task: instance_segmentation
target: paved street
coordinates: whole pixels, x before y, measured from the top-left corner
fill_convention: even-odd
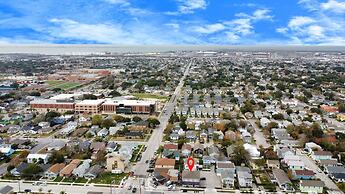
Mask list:
[[[255,131],[253,136],[256,141],[255,140],[258,149],[259,148],[260,148],[261,145],[264,148],[269,148],[271,146],[267,141],[267,140],[264,135],[260,130],[259,128],[255,122],[255,120],[251,119],[246,120],[249,121],[249,122],[253,127]]]
[[[146,170],[148,169],[148,164],[145,164],[146,160],[150,160],[154,155],[154,152],[158,149],[161,144],[163,136],[164,129],[166,128],[169,119],[174,110],[174,108],[176,104],[182,89],[184,82],[185,77],[189,74],[188,73],[189,69],[192,63],[191,63],[186,66],[186,68],[184,74],[181,78],[180,82],[176,88],[174,93],[166,104],[164,108],[165,112],[163,111],[159,118],[160,123],[161,123],[158,128],[154,130],[148,142],[147,143],[147,147],[146,151],[142,154],[142,158],[141,159],[135,166],[133,170],[135,175],[140,176],[146,176],[147,174]]]

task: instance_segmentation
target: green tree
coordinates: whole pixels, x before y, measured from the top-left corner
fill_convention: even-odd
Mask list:
[[[41,93],[37,91],[32,91],[32,93],[31,91],[29,95],[32,96],[41,96]]]
[[[111,127],[115,126],[116,124],[112,118],[108,118],[106,119],[105,119],[102,121],[101,126],[102,128],[106,128],[109,129]]]
[[[121,93],[117,92],[119,91],[114,90],[110,92],[109,95],[109,96],[116,97],[121,96]]]
[[[142,120],[142,118],[138,116],[134,116],[132,119],[132,121],[137,122],[143,121]]]
[[[246,162],[248,157],[248,152],[244,149],[243,144],[242,142],[236,142],[235,147],[234,145],[234,150],[233,150],[234,152],[233,161],[237,167],[238,166],[241,165],[241,164]]]
[[[160,122],[157,118],[151,117],[147,119],[147,120],[149,127],[154,128],[158,125],[160,124]]]
[[[50,161],[48,162],[53,164],[57,163],[63,163],[65,161],[64,154],[62,152],[58,151],[53,151],[48,161]]]
[[[92,125],[101,125],[103,120],[102,116],[100,115],[94,115],[92,118]]]
[[[344,103],[339,103],[338,106],[339,113],[340,112],[344,113],[345,111],[345,104]]]
[[[96,98],[98,97],[92,94],[84,94],[83,97],[83,99],[94,100],[98,99]]]
[[[50,112],[47,112],[45,116],[45,120],[48,121],[52,120],[53,118],[61,116],[61,114],[57,112],[53,111],[48,111]]]
[[[23,170],[22,175],[24,176],[22,177],[29,178],[34,178],[39,176],[39,172],[40,173],[43,171],[42,168],[35,163],[31,163],[33,164],[29,164],[27,168]]]
[[[279,120],[283,120],[284,118],[283,114],[279,113],[277,114],[275,114],[271,117],[273,117],[273,119]]]
[[[181,121],[179,124],[180,127],[184,130],[188,129],[187,128],[187,125],[185,121]]]

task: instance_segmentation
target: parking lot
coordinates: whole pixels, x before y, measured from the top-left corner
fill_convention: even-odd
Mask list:
[[[215,188],[221,187],[221,181],[220,179],[216,174],[214,170],[214,166],[212,170],[211,168],[211,171],[201,171],[200,173],[200,177],[205,177],[206,179],[206,181],[201,181],[201,186],[203,187],[210,188],[214,189]]]

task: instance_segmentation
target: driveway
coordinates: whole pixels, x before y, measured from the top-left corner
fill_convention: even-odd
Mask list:
[[[201,186],[205,186],[208,189],[213,189],[222,187],[221,186],[221,181],[220,179],[216,174],[214,170],[214,167],[212,167],[210,171],[201,171],[200,173],[200,177],[205,177],[206,179],[205,184]]]

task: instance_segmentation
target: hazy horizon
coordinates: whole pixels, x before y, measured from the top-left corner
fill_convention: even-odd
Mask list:
[[[197,51],[246,51],[250,52],[261,51],[276,51],[319,52],[345,52],[345,46],[329,46],[299,45],[126,45],[104,44],[4,44],[0,46],[0,54],[45,54],[50,55],[69,54],[73,55],[82,54],[99,54],[108,52],[113,53],[148,53],[152,52]]]

